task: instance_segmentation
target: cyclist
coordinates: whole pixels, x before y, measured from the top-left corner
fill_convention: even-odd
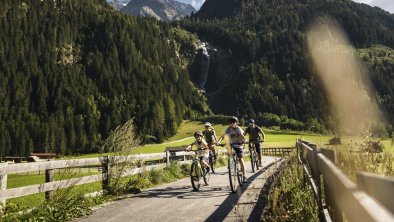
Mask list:
[[[203,136],[202,132],[198,131],[197,130],[194,134],[196,141],[191,144],[187,147],[186,146],[186,150],[190,150],[194,145],[197,147],[198,151],[199,159],[200,157],[201,166],[205,166],[206,170],[206,174],[207,173],[210,171],[209,162],[208,164],[209,153],[209,149],[208,145],[204,139],[202,138]]]
[[[249,122],[249,126],[246,128],[245,133],[244,135],[249,134],[249,143],[251,143],[251,142],[255,144],[256,152],[258,153],[259,165],[262,166],[261,157],[261,149],[260,142],[256,142],[259,141],[264,141],[265,139],[265,135],[262,129],[256,125],[254,120],[250,118]],[[261,138],[260,136],[261,134]]]
[[[216,159],[215,144],[217,140],[216,133],[213,128],[211,124],[212,123],[206,122],[205,125],[205,130],[202,132],[204,136],[205,141],[207,142],[208,146],[212,152],[214,156]]]
[[[243,182],[246,183],[247,181],[246,174],[245,165],[243,157],[243,151],[245,139],[244,133],[242,129],[238,126],[237,127],[238,118],[234,116],[233,116],[228,119],[229,127],[225,130],[224,134],[220,137],[218,141],[220,141],[225,137],[223,136],[228,135],[230,140],[230,143],[236,153],[238,159],[241,165],[241,167],[243,174]]]

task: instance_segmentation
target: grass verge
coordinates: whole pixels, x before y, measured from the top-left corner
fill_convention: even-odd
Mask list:
[[[312,194],[311,193],[312,191],[310,186],[304,183],[303,178],[303,171],[302,167],[298,162],[296,156],[292,156],[285,164],[282,169],[284,170],[279,174],[276,182],[268,197],[268,206],[264,211],[262,218],[265,221],[307,221],[318,221],[318,209]]]

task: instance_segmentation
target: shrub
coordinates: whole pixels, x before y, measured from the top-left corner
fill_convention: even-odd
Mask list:
[[[304,123],[294,119],[289,118],[289,119],[286,120],[281,122],[280,127],[281,129],[290,130],[301,130],[305,128]]]
[[[169,167],[164,169],[155,169],[150,171],[146,171],[138,175],[131,177],[129,181],[125,185],[126,190],[133,193],[137,193],[143,190],[158,184],[171,182],[184,177],[189,176],[190,168],[190,164],[180,165],[176,163],[171,163]]]
[[[280,177],[277,186],[273,187],[273,192],[269,196],[269,203],[271,203],[271,207],[264,215],[264,221],[318,221],[317,206],[313,197],[311,189],[313,189],[308,185],[304,184],[303,177],[303,167],[297,163],[297,159],[295,157],[291,157],[291,159],[287,162],[287,166],[284,167],[284,171]]]
[[[260,122],[261,122],[261,124],[268,127],[273,126],[279,126],[281,122],[281,118],[278,115],[270,113],[262,113],[264,114],[259,114],[257,117],[257,121]]]

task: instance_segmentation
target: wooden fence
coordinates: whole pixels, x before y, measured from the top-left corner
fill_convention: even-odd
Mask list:
[[[288,156],[294,149],[294,147],[280,147],[278,148],[262,148],[262,155],[275,156]]]
[[[194,155],[194,152],[173,152],[167,151],[163,153],[145,154],[125,156],[108,156],[95,158],[64,160],[55,160],[42,162],[24,163],[16,164],[0,163],[0,203],[4,207],[7,199],[9,199],[45,192],[46,199],[50,199],[54,190],[58,189],[67,188],[73,186],[102,181],[102,186],[103,190],[108,190],[109,180],[108,175],[110,171],[110,161],[128,161],[141,162],[142,160],[157,159],[162,159],[164,163],[142,167],[131,168],[123,171],[121,176],[127,176],[137,174],[144,170],[149,171],[155,168],[163,168],[169,165],[172,158],[181,156],[184,161],[179,161],[184,164],[187,160],[186,156],[190,156]],[[33,172],[36,171],[45,171],[45,183],[26,186],[22,187],[7,189],[7,175],[12,174]],[[53,181],[54,169],[62,169],[79,168],[81,167],[97,167],[101,169],[101,173],[97,175],[86,176],[82,177],[65,180]]]
[[[380,176],[366,173],[361,173],[357,174],[357,183],[354,183],[344,175],[344,174],[335,164],[335,153],[333,150],[323,149],[318,150],[316,145],[305,141],[297,140],[296,144],[299,161],[303,163],[306,180],[312,187],[315,199],[319,207],[319,215],[320,221],[345,221],[344,216],[349,221],[381,221],[383,222],[394,221],[394,180]]]

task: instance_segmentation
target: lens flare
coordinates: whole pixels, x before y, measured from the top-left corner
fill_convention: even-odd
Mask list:
[[[383,120],[383,116],[379,109],[373,95],[372,85],[365,67],[358,58],[356,51],[350,44],[346,35],[339,24],[328,18],[318,18],[310,27],[307,32],[307,47],[312,59],[314,70],[312,71],[318,75],[324,87],[328,100],[332,116],[336,121],[337,131],[342,134],[349,135],[356,135],[361,133],[365,130],[369,130],[373,125]]]

